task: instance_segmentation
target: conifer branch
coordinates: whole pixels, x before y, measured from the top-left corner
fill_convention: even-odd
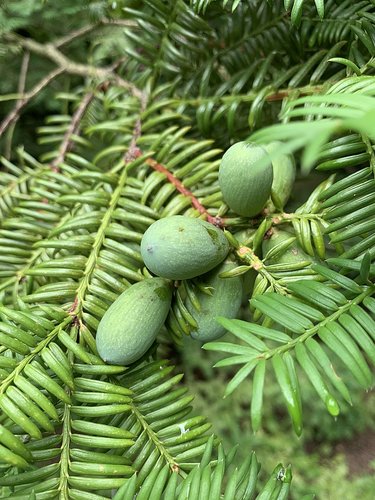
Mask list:
[[[24,38],[18,35],[12,34],[5,35],[5,39],[10,42],[17,43],[23,48],[48,59],[53,62],[67,73],[84,77],[90,77],[99,80],[105,80],[112,81],[117,85],[130,91],[133,96],[139,99],[143,99],[143,92],[130,82],[127,81],[115,73],[112,67],[102,68],[87,64],[78,63],[71,60],[58,50],[55,45],[50,43],[42,44],[31,39]]]
[[[131,409],[133,413],[149,438],[151,440],[158,451],[168,464],[172,472],[179,473],[181,476],[186,477],[186,473],[180,469],[179,465],[172,455],[170,454],[168,450],[159,439],[156,433],[147,422],[147,421],[142,414],[134,404],[131,404]]]
[[[125,164],[116,188],[112,196],[107,210],[104,215],[95,237],[91,252],[87,260],[84,272],[84,276],[79,285],[76,293],[76,297],[72,306],[69,311],[73,317],[75,317],[80,323],[83,310],[84,302],[87,291],[91,281],[92,276],[96,268],[98,259],[101,251],[105,236],[105,233],[112,220],[113,213],[116,208],[123,189],[128,178],[128,172]]]
[[[229,104],[233,102],[253,102],[259,95],[259,91],[249,91],[251,92],[241,94],[221,95],[214,95],[198,97],[197,98],[177,99],[171,103],[180,106],[183,104],[196,107],[212,102]],[[316,94],[321,92],[325,89],[323,85],[307,85],[296,88],[283,88],[273,93],[271,92],[265,97],[265,101],[270,102],[280,101],[292,95],[297,95],[301,97]]]
[[[46,337],[42,339],[30,353],[21,360],[10,374],[1,382],[0,389],[0,394],[4,394],[9,385],[12,384],[17,375],[21,374],[25,367],[31,363],[36,357],[40,355],[40,352],[52,342],[56,338],[60,331],[67,327],[72,321],[72,317],[68,316],[59,323]]]
[[[317,334],[319,330],[327,324],[331,324],[341,316],[346,313],[355,305],[361,304],[365,298],[374,294],[374,287],[369,287],[363,291],[360,295],[340,307],[321,322],[304,332],[303,334],[284,345],[275,347],[264,353],[259,357],[264,357],[264,359],[269,359],[278,354],[282,354],[292,350],[299,344],[306,342],[310,338]]]

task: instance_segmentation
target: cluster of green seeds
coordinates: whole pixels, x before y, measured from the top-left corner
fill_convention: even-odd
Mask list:
[[[182,293],[184,309],[189,317],[189,332],[192,337],[202,342],[217,339],[226,331],[215,319],[218,315],[233,318],[237,316],[243,297],[243,279],[238,276],[223,279],[219,275],[235,267],[235,263],[227,259],[230,248],[228,241],[221,229],[201,219],[177,215],[160,219],[151,225],[144,234],[141,244],[141,254],[147,269],[156,276],[134,284],[122,293],[105,313],[99,325],[96,338],[98,352],[104,361],[112,364],[129,365],[143,356],[152,345],[170,313],[176,288],[180,284],[198,280],[201,284],[193,300],[189,293]],[[240,142],[232,146],[223,156],[219,171],[219,184],[224,199],[230,210],[243,217],[252,217],[260,213],[270,198],[276,208],[282,209],[288,198],[294,182],[295,170],[293,159],[285,155],[278,158],[277,162],[271,160],[270,155],[280,146],[276,142],[266,147]],[[178,288],[181,301],[181,291],[188,290],[187,285]]]

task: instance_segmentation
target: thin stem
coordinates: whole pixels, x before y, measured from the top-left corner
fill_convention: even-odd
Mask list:
[[[65,72],[85,77],[90,77],[101,80],[113,81],[118,85],[130,91],[133,96],[139,99],[143,99],[143,92],[130,82],[126,81],[114,72],[111,67],[107,68],[99,68],[92,65],[81,64],[71,60],[67,57],[52,44],[42,44],[31,39],[26,38],[13,34],[6,34],[5,38],[14,43],[18,43],[24,48],[36,54],[49,59],[61,68],[63,68]]]
[[[20,73],[17,91],[19,92],[17,93],[23,94],[25,90],[26,81],[27,73],[29,65],[30,57],[30,52],[25,52],[22,60]]]
[[[125,164],[129,163],[133,161],[140,156],[141,156],[141,152],[137,146],[138,141],[141,136],[142,130],[142,114],[146,109],[149,95],[143,94],[140,103],[141,104],[138,118],[137,119],[133,128],[132,136],[130,144],[127,152],[124,157]]]
[[[175,186],[176,190],[180,192],[184,196],[190,198],[191,203],[194,208],[198,210],[199,213],[206,216],[206,220],[211,223],[219,227],[224,227],[225,220],[219,217],[215,217],[210,215],[207,210],[199,201],[194,195],[191,191],[184,187],[183,183],[176,177],[163,165],[158,162],[152,158],[147,158],[145,161],[150,167],[159,172],[163,173],[171,184]],[[138,153],[141,155],[141,152]]]
[[[60,478],[58,490],[59,490],[59,500],[69,500],[68,482],[69,474],[70,456],[69,458],[70,451],[71,429],[71,414],[70,405],[64,403],[64,411],[62,423],[62,437],[60,463]]]
[[[71,308],[72,314],[81,321],[85,296],[91,281],[92,275],[95,270],[99,256],[104,240],[106,231],[112,220],[113,213],[117,207],[123,189],[127,180],[128,174],[127,166],[140,155],[139,150],[136,145],[137,141],[141,134],[141,115],[146,105],[146,100],[142,98],[141,103],[141,107],[138,119],[136,121],[128,151],[124,157],[124,166],[116,188],[111,197],[108,209],[104,215],[99,228],[96,234],[91,253],[87,259],[83,278],[79,285],[74,302]]]
[[[323,217],[322,218],[322,214],[302,213],[275,213],[268,215],[267,218],[272,220],[273,225],[276,225],[291,221],[295,219],[305,219],[322,221]]]
[[[159,439],[157,435],[149,425],[143,416],[136,407],[131,402],[131,410],[136,417],[143,428],[152,442],[159,452],[159,454],[163,457],[170,467],[173,472],[178,472],[182,477],[186,477],[186,473],[181,470],[180,469],[179,465],[174,458],[169,452],[163,445]]]
[[[52,71],[35,85],[30,91],[25,94],[23,98],[19,100],[14,108],[3,120],[0,124],[0,137],[8,127],[17,121],[19,117],[20,113],[25,106],[37,95],[54,79],[58,76],[65,72],[65,68],[59,67]]]
[[[91,24],[78,29],[56,40],[53,44],[55,48],[60,48],[70,43],[76,39],[85,35],[91,32],[97,28],[98,24],[94,23],[96,24]]]
[[[70,462],[71,425],[71,406],[65,403],[64,406],[64,412],[62,422],[62,437],[60,463],[60,480],[58,489],[59,491],[59,500],[69,500],[69,492],[68,485]],[[67,355],[69,363],[72,366],[74,362],[74,354],[70,351],[68,351]],[[77,333],[77,329],[73,327],[71,330],[71,336],[75,342],[76,341]],[[72,392],[69,387],[65,386],[65,390],[68,395],[71,396]]]
[[[182,98],[177,100],[177,99],[169,103],[178,106],[182,104],[198,107],[203,104],[214,102],[221,103],[244,102],[253,102],[259,95],[259,91],[257,92],[252,91],[245,94],[220,95],[216,95],[187,99]],[[287,88],[281,89],[274,93],[269,94],[265,99],[267,101],[278,101],[283,99],[291,94],[298,93],[299,96],[304,96],[314,94],[319,92],[323,89],[323,85],[308,85],[297,88]]]
[[[95,92],[93,91],[86,94],[82,100],[79,106],[75,112],[72,117],[71,123],[66,131],[58,152],[58,156],[55,158],[51,164],[51,168],[56,171],[60,170],[58,167],[64,160],[66,155],[71,149],[73,145],[73,136],[77,134],[79,130],[81,121],[88,107],[94,98]]]
[[[102,19],[97,23],[85,26],[70,33],[56,40],[53,44],[56,48],[60,48],[70,43],[76,39],[82,37],[98,28],[107,26],[130,27],[136,28],[138,25],[134,22],[127,20],[122,19],[118,20]]]
[[[127,172],[127,168],[124,168],[116,188],[112,195],[108,209],[104,215],[95,237],[91,252],[87,260],[82,281],[81,281],[77,290],[76,298],[71,311],[73,315],[80,319],[82,315],[84,301],[86,293],[91,281],[92,275],[95,270],[99,256],[104,240],[106,231],[112,220],[113,213],[116,208],[128,176]]]

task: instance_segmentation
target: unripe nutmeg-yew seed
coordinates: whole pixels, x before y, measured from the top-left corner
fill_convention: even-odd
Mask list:
[[[271,191],[271,197],[274,204],[277,209],[282,210],[286,204],[291,194],[294,185],[296,173],[296,168],[294,158],[291,154],[282,154],[273,159],[272,158],[273,174],[273,179]],[[264,146],[268,153],[271,154],[281,148],[282,143],[278,141],[274,141]]]
[[[109,363],[119,365],[128,365],[136,361],[144,355],[153,343],[168,314],[172,298],[172,290],[171,283],[161,278],[149,278],[132,285],[121,294],[112,304],[104,315],[99,324],[96,337],[96,343],[99,354],[103,360]]]
[[[285,264],[285,265],[298,263],[299,262],[305,262],[316,260],[304,252],[302,248],[299,245],[297,241],[296,241],[287,248],[280,254],[273,258],[267,259],[266,263],[269,264]],[[263,256],[265,256],[268,251],[281,244],[292,237],[293,233],[286,231],[273,228],[273,232],[270,238],[264,240],[262,246]]]
[[[223,261],[229,252],[229,244],[223,232],[212,224],[200,219],[177,215],[161,219],[152,224],[145,232],[141,244],[141,253],[145,264],[150,271],[161,277],[176,280],[189,279],[200,275],[212,269]]]
[[[197,322],[198,327],[191,332],[191,337],[202,342],[212,341],[224,335],[227,330],[216,321],[216,317],[221,316],[231,319],[236,317],[241,304],[243,289],[241,276],[229,278],[220,278],[220,273],[234,269],[237,265],[232,262],[225,262],[219,266],[200,278],[201,283],[212,288],[212,294],[209,295],[200,290],[197,294],[200,305],[200,311],[197,311],[188,298],[187,303],[187,308]]]
[[[257,215],[264,207],[270,195],[273,178],[273,172],[271,160],[266,150],[262,147],[252,143],[238,142],[229,148],[223,156],[221,162],[219,170],[219,184],[225,201],[232,210],[240,215],[250,217]],[[267,162],[259,164],[259,160],[263,160]]]

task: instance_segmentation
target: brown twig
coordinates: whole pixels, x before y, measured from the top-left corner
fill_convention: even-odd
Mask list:
[[[85,26],[70,33],[62,37],[54,42],[53,44],[55,48],[59,48],[70,43],[76,39],[85,35],[103,26],[133,27],[138,27],[138,24],[129,20],[119,19],[120,20],[102,19],[97,23]]]
[[[210,215],[207,210],[199,201],[194,195],[191,191],[184,187],[181,181],[177,178],[163,165],[159,163],[153,158],[148,158],[144,160],[150,167],[166,176],[169,182],[174,185],[177,190],[184,196],[190,198],[191,203],[194,208],[198,210],[199,213],[206,216],[206,220],[216,226],[222,228],[224,227],[224,220],[219,217],[215,217]],[[140,150],[138,150],[138,157],[142,154]]]
[[[56,48],[65,44],[77,37],[83,35],[99,25],[91,25],[74,32],[60,39],[54,44],[43,44],[39,43],[34,40],[26,38],[10,33],[4,35],[4,38],[11,42],[20,44],[28,53],[31,52],[47,58],[59,66],[51,72],[36,85],[19,100],[14,108],[4,119],[0,124],[0,137],[7,128],[18,120],[21,111],[27,104],[34,97],[56,77],[64,72],[85,77],[90,77],[103,81],[112,82],[121,87],[126,89],[135,97],[141,101],[141,108],[144,109],[143,105],[146,100],[146,95],[132,83],[125,80],[115,72],[119,62],[105,68],[98,68],[94,66],[79,63],[72,61]],[[101,24],[111,24],[103,20]]]
[[[245,94],[229,95],[214,95],[196,98],[186,99],[177,99],[172,103],[178,105],[184,104],[196,107],[209,102],[222,103],[226,104],[234,102],[252,102],[259,96],[259,92],[255,91],[251,91]],[[306,96],[324,91],[324,85],[307,85],[299,88],[284,88],[265,96],[265,100],[268,102],[279,101],[295,93],[299,96]]]
[[[275,93],[268,95],[265,100],[269,102],[279,101],[289,96],[291,92],[295,92],[295,89],[284,89],[286,90],[281,90]],[[310,92],[301,92],[300,91],[299,96],[304,96],[309,95],[312,93]],[[320,87],[315,87],[320,89],[321,89],[321,85]]]
[[[16,105],[13,109],[3,120],[0,124],[0,137],[4,132],[11,124],[16,122],[22,109],[30,102],[30,100],[38,94],[44,88],[55,78],[61,74],[64,73],[65,69],[60,67],[52,71],[45,77],[36,84],[30,91],[25,94],[23,98],[18,101]]]
[[[95,24],[90,24],[74,31],[56,40],[53,44],[55,48],[60,48],[63,46],[68,44],[74,40],[87,34],[93,31],[99,25]]]
[[[86,94],[82,100],[79,106],[73,115],[71,122],[68,128],[65,133],[59,149],[58,156],[53,160],[51,164],[51,168],[55,171],[59,171],[59,164],[63,162],[66,154],[70,151],[73,145],[72,137],[78,133],[80,127],[81,121],[88,107],[92,101],[96,93],[92,91]]]
[[[67,73],[87,77],[91,77],[100,80],[114,81],[118,85],[126,89],[135,97],[141,100],[144,96],[143,92],[130,82],[127,81],[115,73],[111,67],[105,68],[99,68],[92,65],[88,65],[75,62],[66,57],[63,53],[56,48],[54,44],[42,44],[31,39],[21,37],[21,36],[13,34],[7,34],[3,37],[11,42],[20,44],[24,48],[43,57],[48,58]]]
[[[214,217],[209,214],[207,210],[193,194],[193,193],[183,186],[182,182],[178,179],[163,165],[159,163],[153,158],[148,158],[144,160],[151,168],[164,174],[170,183],[174,185],[177,190],[183,195],[189,198],[193,207],[206,216],[206,220],[218,227],[224,227],[224,221],[219,217]],[[141,107],[139,116],[134,126],[131,141],[128,149],[124,157],[125,164],[130,162],[143,155],[143,153],[137,146],[137,142],[141,134],[141,120],[142,112],[146,109],[147,103],[147,97],[143,96],[141,103]]]
[[[148,95],[144,94],[143,95],[140,102],[140,109],[139,114],[134,126],[131,141],[128,149],[124,157],[125,164],[129,163],[133,161],[142,154],[137,146],[137,142],[141,135],[142,131],[142,114],[145,110],[147,106],[148,100]]]
[[[170,183],[174,185],[177,190],[184,196],[190,198],[192,206],[198,210],[200,214],[204,214],[206,216],[206,220],[218,227],[223,228],[224,226],[224,220],[219,217],[214,217],[209,214],[207,210],[199,201],[192,192],[185,188],[181,181],[176,177],[163,165],[159,163],[153,158],[146,158],[145,163],[155,170],[164,174]],[[141,149],[137,147],[137,142],[141,134],[141,120],[142,112],[146,109],[147,103],[147,98],[145,95],[141,101],[141,107],[139,116],[134,126],[131,141],[128,149],[124,157],[125,164],[130,162],[143,155]]]
[[[124,160],[125,164],[129,163],[133,161],[137,158],[142,155],[141,151],[140,150],[137,146],[137,142],[139,138],[141,135],[141,121],[139,117],[136,122],[134,127],[133,130],[131,141],[128,149],[124,156]]]

